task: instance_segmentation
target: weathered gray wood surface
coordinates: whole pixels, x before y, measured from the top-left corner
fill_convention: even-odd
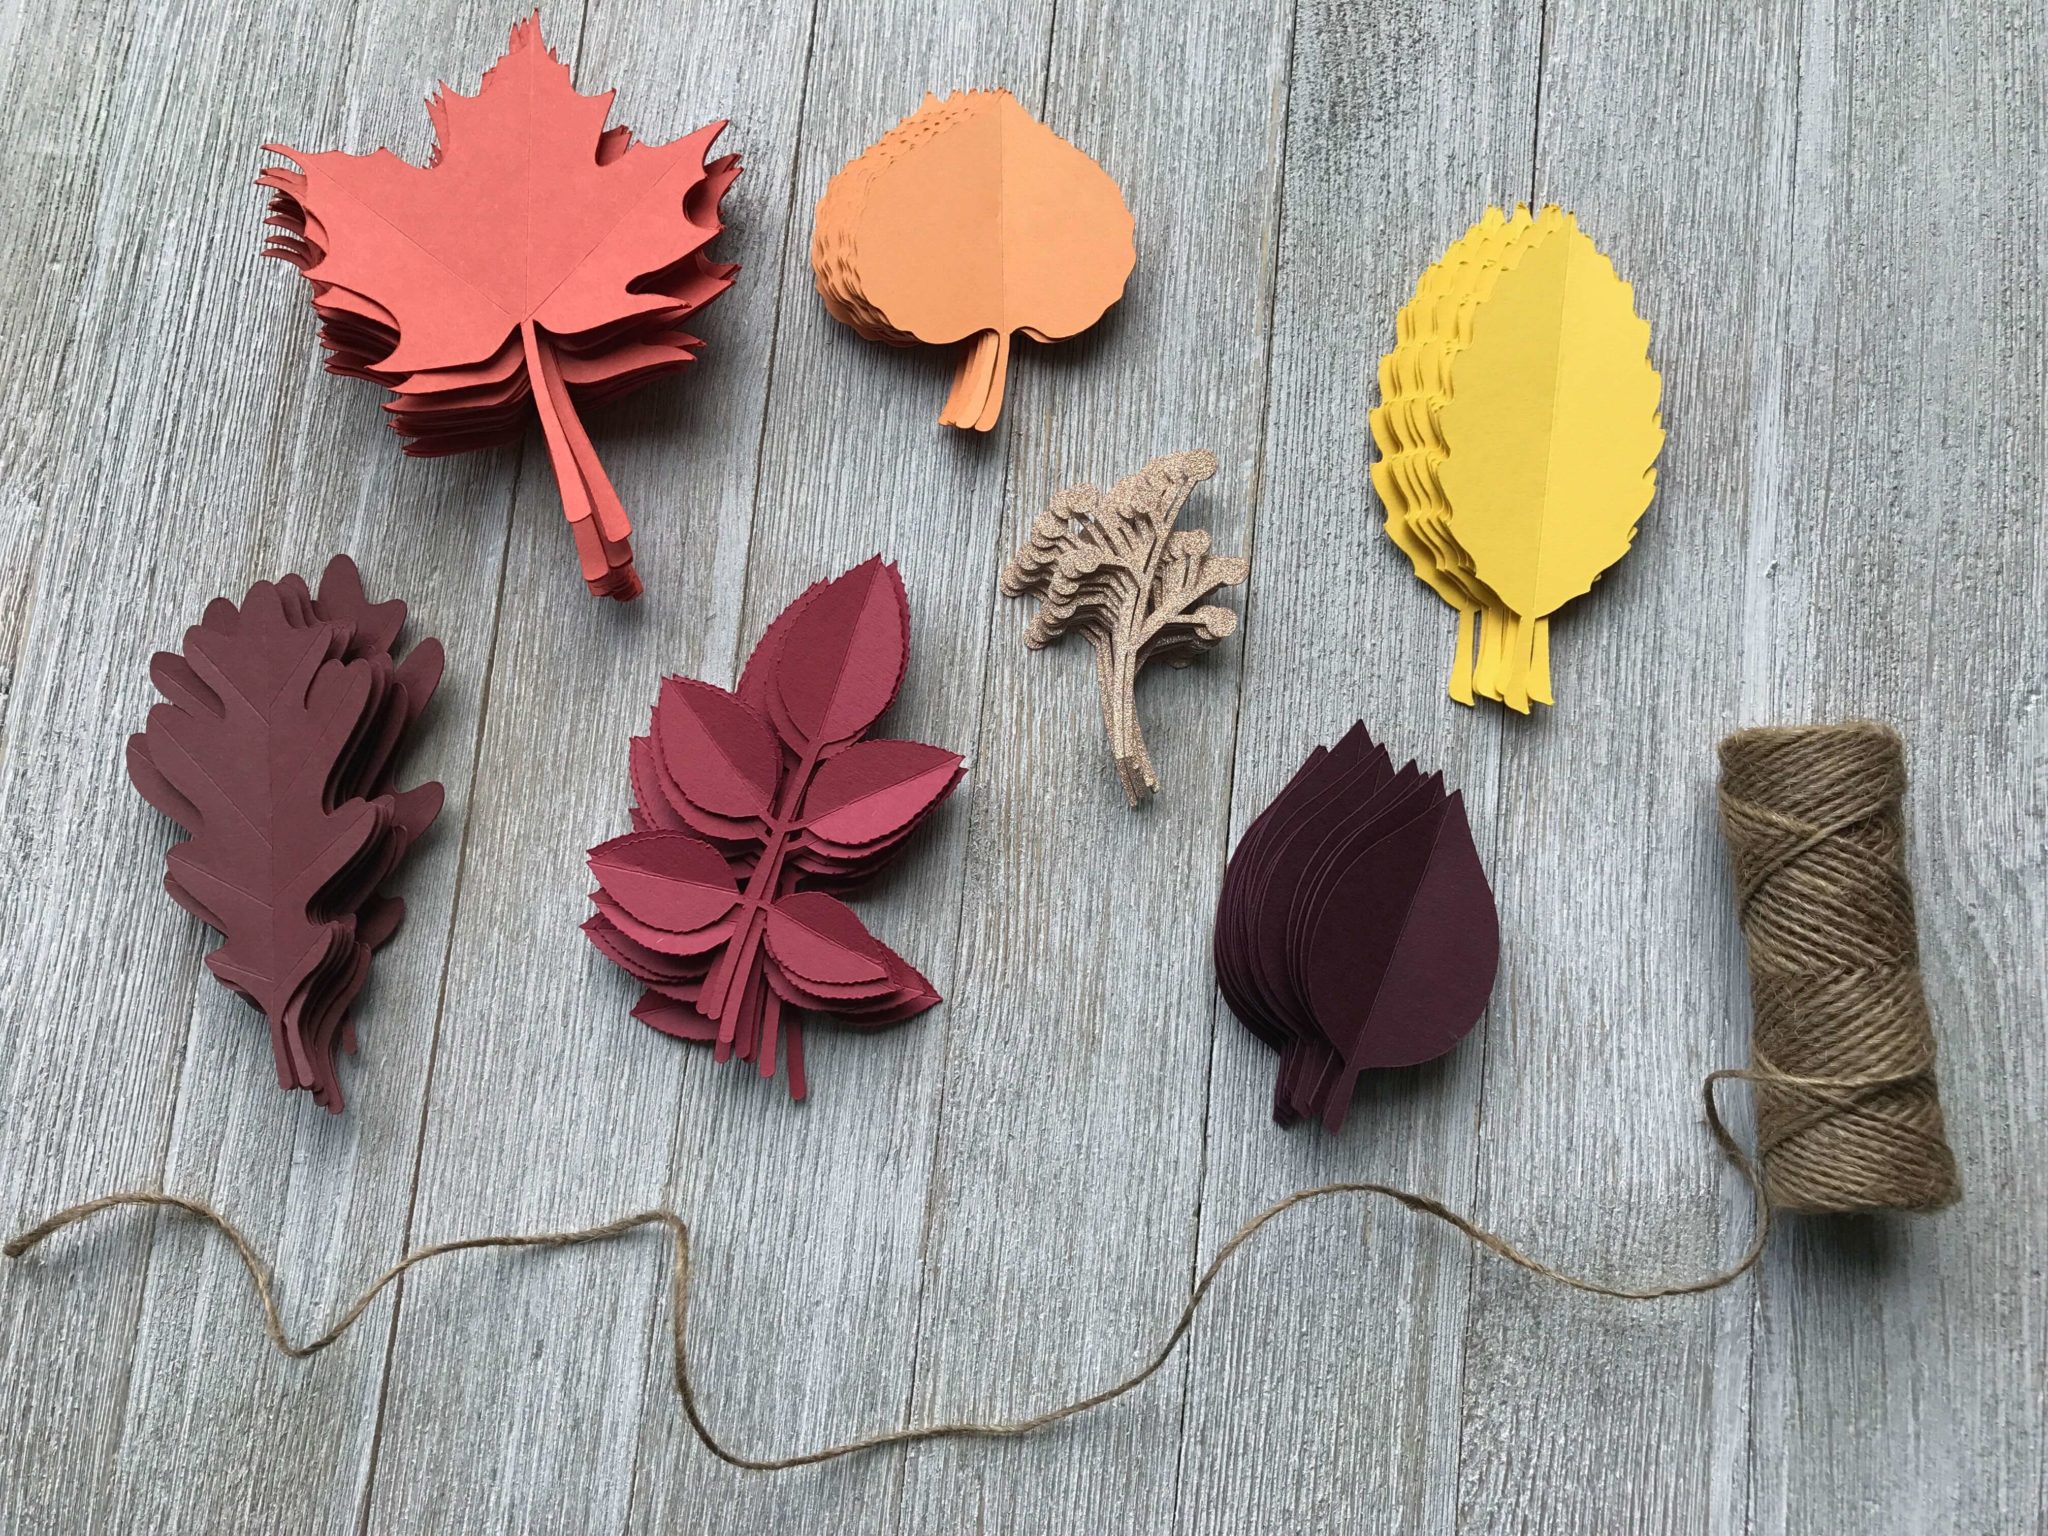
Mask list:
[[[408,1245],[484,1230],[572,1225],[667,1200],[698,1229],[697,1362],[711,1419],[743,1449],[792,1451],[905,1420],[1024,1412],[1093,1388],[1138,1364],[1207,1255],[1253,1210],[1300,1184],[1369,1176],[1432,1190],[1568,1265],[1632,1280],[1717,1267],[1749,1217],[1698,1124],[1696,1079],[1742,1054],[1748,1007],[1710,803],[1713,742],[1735,724],[1876,713],[1907,731],[1925,955],[1966,1202],[1933,1220],[1789,1224],[1756,1279],[1712,1298],[1629,1308],[1549,1290],[1397,1211],[1321,1208],[1289,1217],[1230,1271],[1185,1351],[1136,1396],[1037,1440],[892,1451],[775,1478],[730,1472],[695,1445],[669,1388],[661,1245],[457,1259],[418,1273],[329,1354],[293,1365],[265,1348],[233,1257],[189,1223],[110,1216],[0,1274],[0,1530],[497,1530],[2001,1532],[2041,1529],[2048,1496],[2048,1089],[2048,326],[2048,29],[2027,5],[1478,3],[721,0],[681,9],[608,0],[546,18],[584,88],[619,87],[622,118],[658,138],[725,114],[747,162],[724,249],[748,270],[705,321],[706,361],[599,422],[599,446],[639,523],[649,598],[625,611],[582,596],[540,448],[411,462],[382,433],[374,390],[322,376],[298,280],[256,260],[260,141],[423,151],[431,79],[471,83],[510,19],[446,0],[251,8],[12,0],[0,6],[0,852],[0,1225],[118,1186],[158,1186],[218,1201],[276,1261],[295,1329],[309,1332]],[[970,751],[968,786],[864,908],[950,998],[917,1024],[863,1040],[816,1031],[808,1106],[633,1024],[630,987],[582,944],[583,848],[622,825],[622,748],[664,670],[727,680],[762,625],[805,584],[879,548],[901,560],[915,606],[913,665],[894,728]],[[345,1118],[275,1093],[261,1035],[200,966],[207,940],[157,889],[168,828],[125,787],[119,746],[151,700],[144,662],[215,594],[346,549],[448,644],[452,668],[415,762],[450,805],[403,879],[409,925],[376,966]],[[1449,620],[1378,533],[1365,432],[1376,362],[1413,275],[1487,203],[1534,196],[1575,206],[1636,287],[1667,387],[1661,491],[1633,555],[1558,626],[1559,708],[1528,722],[1442,698]],[[1464,787],[1501,902],[1508,956],[1489,1020],[1450,1061],[1370,1085],[1343,1137],[1272,1128],[1269,1059],[1213,998],[1205,930],[1227,848],[1306,751],[1357,716]],[[1125,302],[1085,341],[1020,354],[1002,427],[981,442],[933,426],[945,360],[866,345],[823,315],[804,260],[812,205],[829,175],[932,88],[999,82],[1110,166],[1138,215],[1142,260]],[[1132,815],[1105,767],[1084,654],[1025,655],[994,573],[1049,490],[1203,444],[1223,461],[1190,520],[1254,555],[1240,638],[1140,693],[1165,793]]]

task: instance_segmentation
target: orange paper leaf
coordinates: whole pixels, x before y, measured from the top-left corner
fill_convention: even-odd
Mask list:
[[[832,179],[818,205],[811,250],[817,286],[829,312],[867,338],[899,345],[968,343],[939,421],[989,431],[1000,413],[1012,334],[1020,331],[1040,343],[1066,339],[1090,327],[1120,296],[1134,264],[1133,219],[1116,184],[1096,162],[1029,115],[1008,91],[995,89],[933,97]]]

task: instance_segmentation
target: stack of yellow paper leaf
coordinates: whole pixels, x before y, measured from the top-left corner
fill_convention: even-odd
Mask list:
[[[1569,215],[1550,205],[1534,216],[1491,209],[1422,276],[1398,317],[1396,346],[1380,363],[1381,403],[1370,418],[1379,453],[1372,479],[1386,510],[1386,532],[1412,562],[1417,575],[1458,611],[1457,646],[1448,692],[1466,705],[1482,694],[1527,713],[1531,700],[1551,704],[1548,618],[1625,554],[1654,490],[1654,463],[1664,438],[1657,409],[1661,383],[1647,356],[1648,325],[1634,313],[1632,291]]]

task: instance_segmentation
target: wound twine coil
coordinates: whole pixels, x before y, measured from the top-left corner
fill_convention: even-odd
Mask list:
[[[1744,731],[1723,741],[1720,801],[1751,974],[1755,1018],[1750,1067],[1712,1072],[1702,1085],[1708,1128],[1757,1195],[1757,1222],[1743,1254],[1730,1267],[1704,1277],[1632,1289],[1576,1277],[1533,1257],[1431,1197],[1375,1182],[1334,1183],[1296,1191],[1254,1215],[1218,1250],[1198,1279],[1181,1313],[1140,1369],[1097,1392],[1027,1417],[910,1425],[787,1456],[752,1456],[729,1448],[705,1421],[689,1366],[690,1230],[674,1212],[655,1208],[577,1230],[473,1237],[416,1248],[379,1276],[324,1334],[301,1345],[289,1341],[267,1267],[234,1223],[204,1202],[154,1191],[117,1192],[63,1208],[5,1244],[5,1256],[17,1259],[55,1233],[102,1211],[131,1206],[171,1209],[214,1226],[230,1243],[254,1284],[268,1340],[290,1358],[316,1355],[344,1336],[383,1290],[420,1262],[483,1248],[553,1248],[611,1241],[646,1226],[663,1226],[672,1242],[670,1333],[673,1381],[691,1430],[711,1454],[737,1469],[785,1471],[891,1445],[964,1437],[1005,1438],[1027,1434],[1105,1405],[1144,1383],[1170,1359],[1228,1261],[1265,1226],[1294,1207],[1344,1195],[1383,1197],[1450,1226],[1498,1257],[1551,1282],[1610,1299],[1644,1301],[1717,1291],[1754,1267],[1768,1242],[1773,1211],[1929,1210],[1955,1200],[1959,1190],[1935,1092],[1932,1031],[1920,979],[1911,893],[1903,863],[1903,762],[1899,739],[1885,727],[1853,722],[1842,726]],[[1756,1096],[1760,1165],[1745,1154],[1723,1121],[1714,1095],[1728,1080],[1747,1080]]]
[[[1904,860],[1904,755],[1899,736],[1885,725],[1853,721],[1834,726],[1745,730],[1722,742],[1719,800],[1751,982],[1753,1021],[1750,1079],[1754,1086],[1758,1151],[1767,1201],[1777,1209],[1808,1212],[1937,1209],[1960,1193],[1956,1166],[1945,1136],[1934,1072],[1934,1039],[1919,965],[1913,895]]]

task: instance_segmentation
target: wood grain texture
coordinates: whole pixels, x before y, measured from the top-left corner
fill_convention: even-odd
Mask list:
[[[1161,787],[1138,813],[1126,807],[1102,732],[1092,654],[1076,641],[1034,654],[1021,641],[1033,604],[1002,601],[993,617],[968,845],[969,877],[931,1195],[914,1412],[917,1419],[1020,1415],[1096,1389],[1141,1364],[1183,1298],[1194,1253],[1209,1012],[1208,933],[1224,840],[1239,651],[1229,643],[1180,673],[1161,667],[1140,677],[1136,699]],[[1009,508],[977,583],[984,592],[1052,493],[1078,481],[1106,484],[1164,453],[1210,447],[1221,463],[1182,515],[1227,551],[1247,548],[1261,422],[1292,6],[1261,0],[1203,0],[1160,9],[1061,3],[1052,36],[1043,113],[1050,126],[1097,157],[1120,183],[1137,222],[1140,259],[1123,302],[1087,337],[1012,360]],[[1176,1361],[1092,1435],[914,1448],[904,1477],[903,1530],[1154,1531],[1174,1499],[1183,1362]],[[1167,60],[1175,88],[1157,89]]]
[[[1505,722],[1500,759],[1495,883],[1508,942],[1486,1042],[1477,1202],[1488,1220],[1593,1276],[1631,1280],[1713,1273],[1739,1252],[1753,1219],[1701,1125],[1697,1085],[1709,1070],[1744,1059],[1743,969],[1713,800],[1715,742],[1736,722],[1751,457],[1759,435],[1752,412],[1753,328],[1787,249],[1788,195],[1778,160],[1791,50],[1780,12],[1699,5],[1633,13],[1552,0],[1546,15],[1534,169],[1536,198],[1572,204],[1635,291],[1661,375],[1668,442],[1658,464],[1658,494],[1627,558],[1552,624],[1555,710]],[[1617,1307],[1487,1264],[1475,1267],[1464,1336],[1461,1520],[1515,1530],[1741,1528],[1751,1290]],[[1678,269],[1712,272],[1706,281],[1653,282]],[[1663,66],[1676,48],[1699,61],[1683,72]]]
[[[511,526],[474,801],[464,851],[465,889],[444,978],[433,1083],[420,1153],[412,1242],[440,1240],[476,1230],[574,1226],[593,1208],[612,1215],[676,1198],[668,1180],[681,1088],[710,1064],[629,1017],[640,989],[593,951],[577,926],[589,910],[585,849],[627,829],[626,740],[643,726],[663,673],[721,676],[731,663],[755,494],[755,467],[772,342],[790,163],[807,40],[808,4],[697,6],[687,36],[654,12],[593,6],[579,35],[557,39],[584,90],[618,88],[617,116],[656,141],[727,114],[748,127],[722,255],[763,254],[703,320],[704,360],[673,382],[592,417],[592,435],[637,526],[636,547],[651,600],[624,607],[583,597],[550,473],[530,450]],[[534,1266],[489,1259],[418,1274],[400,1301],[367,1523],[369,1529],[620,1528],[631,1500],[650,1316],[667,1256],[656,1242],[579,1252]],[[653,1376],[654,1401],[672,1412],[664,1376]]]
[[[648,598],[625,610],[583,596],[540,445],[426,463],[399,455],[368,386],[322,376],[300,282],[257,259],[261,140],[423,151],[431,81],[472,82],[511,18],[431,0],[196,9],[100,0],[0,1],[0,857],[0,1213],[10,1227],[106,1188],[153,1184],[219,1201],[277,1263],[291,1320],[309,1332],[411,1242],[585,1222],[665,1200],[698,1231],[695,1358],[711,1420],[743,1450],[786,1453],[911,1419],[1027,1412],[1116,1378],[1143,1358],[1200,1263],[1253,1210],[1301,1183],[1376,1176],[1430,1189],[1560,1262],[1632,1278],[1715,1268],[1749,1216],[1698,1123],[1696,1078],[1742,1056],[1749,1012],[1711,801],[1714,741],[1733,725],[1875,713],[1907,734],[1913,867],[1964,1204],[1933,1219],[1790,1223],[1753,1285],[1637,1309],[1556,1293],[1396,1211],[1322,1207],[1290,1215],[1231,1270],[1181,1357],[1131,1399],[1034,1441],[892,1451],[775,1478],[734,1473],[701,1452],[668,1387],[664,1251],[651,1235],[599,1250],[444,1260],[310,1365],[265,1350],[240,1268],[203,1232],[130,1213],[67,1236],[0,1278],[0,1530],[1468,1531],[2013,1532],[2048,1529],[2048,1313],[2043,1313],[2048,911],[2048,330],[2048,40],[2027,6],[1864,0],[1627,8],[1573,0],[1032,2],[599,1],[545,18],[580,81],[651,138],[727,115],[746,163],[721,251],[745,264],[695,371],[592,418],[593,434],[637,524]],[[901,561],[914,612],[909,684],[884,729],[968,752],[964,790],[860,908],[949,998],[899,1031],[811,1034],[811,1103],[631,1021],[634,989],[583,944],[584,848],[625,826],[624,748],[666,671],[728,681],[761,628],[801,588],[878,550]],[[341,549],[451,653],[412,771],[448,784],[449,808],[402,878],[409,924],[374,972],[345,1118],[276,1094],[259,1028],[202,970],[207,941],[158,889],[168,827],[126,787],[119,747],[150,704],[145,662],[216,594]],[[1375,366],[1414,276],[1482,207],[1533,194],[1577,208],[1650,317],[1671,437],[1636,551],[1556,626],[1557,708],[1528,722],[1443,699],[1452,618],[1384,539],[1366,473]],[[1501,902],[1507,959],[1488,1019],[1450,1061],[1371,1083],[1341,1137],[1270,1127],[1271,1059],[1213,997],[1206,932],[1226,851],[1309,749],[1358,717],[1463,788]],[[824,315],[807,270],[810,209],[830,175],[931,90],[1000,83],[1117,175],[1137,215],[1140,262],[1126,300],[1083,340],[1018,351],[1003,423],[985,440],[935,427],[951,358],[866,344]],[[1126,811],[1103,749],[1084,650],[1026,653],[994,575],[1050,491],[1200,445],[1223,461],[1185,520],[1254,557],[1240,634],[1199,665],[1138,686],[1162,796]]]
[[[1308,754],[1362,717],[1400,762],[1414,756],[1464,792],[1480,856],[1492,867],[1500,826],[1494,788],[1501,713],[1458,709],[1444,697],[1456,621],[1381,531],[1383,515],[1368,480],[1378,363],[1417,276],[1485,205],[1526,195],[1540,23],[1534,6],[1477,3],[1458,7],[1304,7],[1294,41],[1270,390],[1230,805],[1232,845]],[[1192,1344],[1176,1515],[1180,1528],[1201,1533],[1448,1530],[1456,1507],[1462,1321],[1474,1256],[1452,1236],[1389,1208],[1347,1203],[1293,1214],[1242,1259]],[[1295,1188],[1338,1180],[1386,1179],[1471,1205],[1485,1039],[1503,1016],[1496,1006],[1475,1041],[1444,1063],[1364,1079],[1344,1133],[1277,1129],[1270,1118],[1277,1059],[1214,1000],[1200,1250],[1205,1257],[1256,1211]]]
[[[2000,6],[1919,15],[1851,3],[1816,8],[1803,21],[1797,140],[1790,168],[1801,248],[1853,223],[1913,231],[1877,263],[1795,261],[1785,267],[1783,317],[1785,390],[1774,522],[1762,547],[1759,617],[1744,656],[1746,717],[1808,719],[1863,712],[1896,723],[1907,740],[1909,850],[1948,1121],[1964,1182],[1963,1203],[1931,1220],[1803,1223],[1773,1255],[1763,1280],[1753,1381],[1756,1527],[1806,1536],[1853,1527],[1974,1531],[2040,1529],[2048,1510],[2048,1346],[2040,1306],[2048,1152],[2038,1131],[2048,1053],[2048,825],[2048,436],[2044,436],[2043,241],[2048,59],[2041,27]]]
[[[813,28],[805,112],[782,289],[741,644],[710,676],[723,682],[767,623],[811,583],[881,551],[899,562],[911,606],[910,662],[902,692],[877,733],[940,744],[968,756],[967,782],[892,868],[852,899],[873,931],[917,966],[950,1002],[887,1032],[840,1031],[824,1021],[805,1032],[811,1099],[792,1109],[783,1088],[692,1056],[676,1121],[673,1162],[676,1196],[705,1232],[700,1300],[693,1303],[709,1416],[737,1445],[758,1455],[821,1445],[900,1423],[909,1406],[922,1246],[943,1063],[968,989],[956,952],[957,915],[971,884],[964,837],[987,765],[975,742],[1011,417],[988,439],[936,427],[953,360],[939,351],[870,345],[828,317],[809,279],[811,211],[832,175],[917,104],[926,85],[1009,83],[1029,101],[1043,72],[1051,8],[1036,4],[958,10],[945,4],[820,0]],[[800,1480],[741,1475],[707,1458],[668,1405],[643,1430],[632,1522],[636,1530],[687,1530],[714,1507],[734,1530],[888,1531],[895,1525],[901,1457],[890,1453],[832,1465]],[[647,1337],[648,1371],[659,1380],[669,1367],[666,1329]]]

